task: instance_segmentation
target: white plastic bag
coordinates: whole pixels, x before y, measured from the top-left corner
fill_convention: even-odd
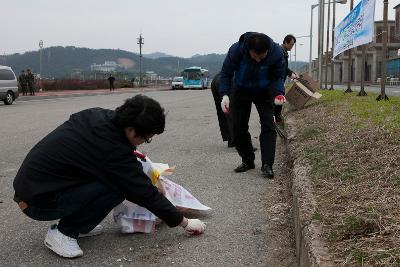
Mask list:
[[[205,211],[211,209],[198,201],[191,193],[181,186],[161,175],[167,175],[172,174],[174,167],[170,168],[168,164],[158,163],[153,163],[150,159],[139,152],[135,151],[136,154],[143,167],[143,170],[152,181],[153,185],[157,186],[160,190],[172,204],[179,208]],[[154,233],[157,217],[152,213],[146,209],[138,205],[128,201],[125,201],[113,209],[114,222],[116,222],[122,233],[133,233],[137,232],[146,233]]]

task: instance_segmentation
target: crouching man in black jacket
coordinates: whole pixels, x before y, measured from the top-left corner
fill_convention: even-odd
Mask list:
[[[152,185],[151,181],[142,170],[142,166],[133,153],[137,145],[150,143],[154,135],[162,134],[165,127],[165,117],[164,110],[157,101],[145,96],[138,95],[129,99],[114,111],[100,108],[91,108],[71,115],[69,119],[45,137],[33,147],[24,160],[14,180],[15,200],[24,214],[35,220],[44,221],[59,220],[58,224],[49,227],[44,244],[50,249],[61,256],[71,258],[84,255],[77,242],[78,237],[95,235],[102,232],[101,222],[114,207],[126,199],[148,209],[171,227],[180,225],[190,234],[202,234],[206,225],[198,219],[187,219]]]

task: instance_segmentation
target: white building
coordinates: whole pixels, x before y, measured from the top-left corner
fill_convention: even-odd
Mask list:
[[[92,63],[90,66],[91,71],[111,72],[113,72],[117,70],[117,68],[122,68],[123,66],[119,64],[118,64],[114,61],[105,61],[105,63],[104,64],[100,64]]]

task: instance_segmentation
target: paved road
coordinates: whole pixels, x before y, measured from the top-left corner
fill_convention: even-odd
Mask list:
[[[135,92],[131,92],[71,97],[22,99],[10,106],[0,105],[0,114],[2,125],[0,129],[0,222],[0,266],[53,266],[57,265],[80,266],[235,266],[294,266],[294,251],[292,223],[289,200],[289,176],[282,144],[278,145],[277,160],[275,166],[277,178],[273,180],[266,180],[260,177],[259,171],[260,163],[258,153],[256,165],[258,169],[242,174],[234,174],[233,169],[240,161],[235,151],[222,142],[219,135],[216,116],[210,91],[172,91],[146,92],[146,94],[160,101],[167,111],[167,125],[165,133],[153,139],[153,143],[144,145],[140,148],[155,162],[166,162],[177,165],[176,173],[170,178],[189,190],[203,203],[213,208],[210,213],[195,215],[207,223],[207,231],[203,236],[187,238],[180,227],[171,229],[164,225],[160,226],[154,235],[135,234],[131,235],[121,235],[109,215],[102,223],[105,227],[105,233],[99,236],[78,240],[85,256],[73,260],[63,259],[57,256],[44,247],[43,241],[49,222],[39,222],[31,220],[21,213],[11,199],[13,194],[12,181],[23,159],[31,147],[46,134],[69,117],[71,113],[87,108],[97,106],[114,109]],[[258,118],[253,114],[251,120],[251,131],[254,137],[259,134]],[[257,138],[253,137],[254,144],[258,147]]]
[[[389,85],[385,86],[385,91],[388,96],[400,96],[400,86],[387,86]],[[378,85],[370,85],[364,87],[366,92],[380,93],[381,91],[381,87]],[[337,89],[345,90],[347,89],[347,85],[334,85],[334,88]],[[353,91],[358,92],[360,91],[360,86],[358,85],[352,85],[352,87],[351,87]]]

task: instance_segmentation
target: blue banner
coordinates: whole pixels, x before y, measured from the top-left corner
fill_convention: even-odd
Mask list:
[[[362,0],[338,25],[335,29],[334,34],[334,46],[333,57],[335,57],[343,52],[347,50],[367,43],[372,42],[374,34],[374,27],[375,5],[375,0]]]

